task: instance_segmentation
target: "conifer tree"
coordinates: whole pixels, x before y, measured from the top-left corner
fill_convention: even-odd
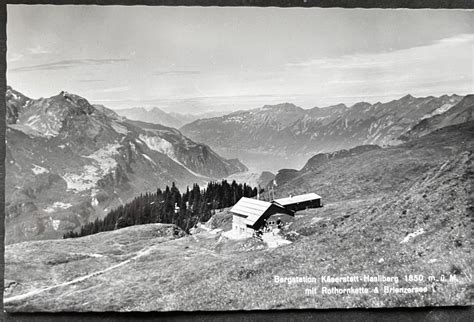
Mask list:
[[[103,219],[97,219],[93,222],[88,223],[82,226],[77,232],[73,231],[66,232],[62,238],[72,238],[94,234],[98,232],[114,230],[134,225],[152,223],[173,223],[187,232],[198,222],[204,222],[209,220],[211,216],[215,213],[215,209],[230,207],[243,197],[252,197],[257,195],[257,188],[253,188],[245,184],[238,184],[234,181],[230,184],[225,180],[218,182],[209,182],[206,188],[201,191],[201,189],[198,184],[193,184],[192,189],[187,188],[185,193],[181,194],[179,190],[173,182],[171,188],[167,185],[164,190],[157,188],[156,193],[145,193],[141,194],[128,203],[111,210]],[[179,211],[175,211],[175,206],[179,206]]]

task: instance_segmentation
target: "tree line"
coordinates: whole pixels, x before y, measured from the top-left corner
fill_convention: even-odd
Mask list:
[[[187,187],[185,192],[182,194],[173,182],[172,187],[167,186],[164,190],[159,189],[154,193],[148,193],[142,194],[128,203],[110,211],[103,219],[99,219],[81,226],[80,231],[70,231],[64,234],[62,238],[74,238],[136,225],[152,223],[161,223],[174,224],[187,232],[199,222],[204,222],[210,219],[213,214],[215,209],[225,208],[233,205],[242,197],[253,197],[257,195],[257,188],[249,186],[246,184],[237,184],[234,180],[230,185],[225,179],[220,182],[209,182],[206,188],[202,189],[198,184],[194,184],[192,188]]]

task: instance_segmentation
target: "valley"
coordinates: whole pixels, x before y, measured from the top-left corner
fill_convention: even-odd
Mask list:
[[[469,95],[464,98],[457,95],[435,97],[431,96],[415,98],[409,94],[399,99],[384,103],[379,102],[375,103],[359,102],[349,107],[343,104],[339,104],[322,108],[316,107],[306,110],[289,103],[274,105],[266,105],[260,108],[236,112],[222,116],[194,121],[181,127],[181,131],[189,137],[199,142],[205,142],[217,151],[228,158],[239,157],[247,166],[255,171],[276,171],[283,168],[300,168],[314,154],[341,150],[363,145],[391,146],[403,142],[403,136],[420,122],[426,123],[436,118],[446,121],[439,127],[465,122],[472,119],[472,113],[467,112],[464,117],[457,117],[462,108],[454,108],[458,103],[469,108],[472,104],[472,99]],[[454,114],[449,118],[445,117],[449,113]],[[418,135],[431,132],[428,130]],[[413,131],[412,137],[418,136]]]
[[[139,121],[159,124],[170,127],[178,128],[188,123],[195,121],[195,120],[209,118],[217,116],[224,115],[226,112],[215,111],[217,112],[208,112],[197,114],[185,114],[173,112],[166,112],[159,108],[155,107],[149,109],[141,107],[134,107],[132,108],[120,109],[116,110],[116,113],[129,119]]]
[[[472,156],[474,140],[474,123],[468,122],[460,126],[445,127],[425,136],[398,146],[382,149],[358,149],[343,157],[328,158],[323,162],[319,156],[300,170],[296,170],[275,188],[279,197],[303,191],[315,191],[323,196],[324,207],[298,212],[292,223],[281,231],[281,237],[289,242],[276,247],[254,238],[239,240],[228,239],[222,234],[231,228],[232,219],[228,209],[217,211],[209,221],[188,235],[171,225],[156,224],[140,225],[73,239],[24,242],[6,246],[5,255],[5,308],[9,311],[92,311],[115,310],[121,311],[178,310],[224,310],[306,308],[468,305],[472,273],[470,265],[470,212],[472,208]],[[313,285],[274,283],[274,276],[290,277],[301,276],[311,277],[363,275],[399,276],[399,283],[375,283],[360,281],[350,286],[359,287],[427,287],[428,292],[411,294],[323,295],[319,291],[311,296],[305,293],[305,288],[326,286],[319,282]],[[411,274],[437,277],[430,282],[416,283],[403,280],[403,276]],[[449,283],[440,276],[455,276]]]

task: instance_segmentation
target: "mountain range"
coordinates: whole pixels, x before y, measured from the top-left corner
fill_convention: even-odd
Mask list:
[[[420,137],[441,128],[452,125],[465,123],[473,120],[474,100],[474,95],[467,95],[457,104],[453,107],[441,113],[434,113],[428,117],[424,118],[411,129],[399,138],[406,141],[412,138]]]
[[[180,128],[183,133],[194,140],[208,144],[220,154],[229,157],[237,156],[252,169],[276,171],[281,168],[288,167],[299,168],[314,154],[352,148],[361,145],[372,145],[387,146],[402,143],[404,135],[414,128],[410,135],[415,136],[430,132],[431,128],[455,124],[472,119],[471,94],[465,97],[454,95],[433,96],[418,98],[408,95],[386,103],[374,103],[361,102],[348,107],[342,104],[321,108],[304,109],[289,103],[261,107],[256,109],[240,111],[214,118],[197,120]],[[428,131],[421,131],[426,126]],[[445,117],[451,112],[451,117]],[[461,112],[463,116],[458,116]]]
[[[194,121],[200,119],[209,118],[226,114],[223,112],[209,112],[197,114],[185,114],[174,112],[166,112],[157,107],[153,107],[152,109],[148,109],[141,107],[132,107],[134,108],[121,109],[115,110],[116,113],[129,119],[151,123],[159,124],[175,128],[178,128],[186,124]]]
[[[197,143],[183,135],[176,129],[160,125],[128,120],[103,106],[90,104],[85,98],[64,91],[49,98],[32,99],[8,86],[6,93],[6,175],[5,182],[6,210],[6,244],[33,239],[58,238],[66,232],[96,218],[104,216],[110,209],[126,202],[138,194],[174,183],[180,188],[228,176],[248,169],[237,160],[225,160],[206,145]]]

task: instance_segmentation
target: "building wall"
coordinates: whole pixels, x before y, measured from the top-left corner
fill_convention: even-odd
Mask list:
[[[276,222],[279,220],[281,220],[283,224],[290,222],[292,222],[296,219],[292,216],[288,216],[290,215],[277,213],[275,214],[274,214],[267,219],[267,223],[272,226],[276,226]]]
[[[295,211],[303,210],[309,208],[316,208],[321,207],[321,200],[319,199],[315,199],[317,200],[313,200],[299,203],[295,204],[291,204],[284,207],[286,208]]]
[[[233,215],[233,219],[232,228],[235,234],[236,233],[242,235],[253,235],[253,229],[246,226],[245,222],[245,218],[235,215]]]

